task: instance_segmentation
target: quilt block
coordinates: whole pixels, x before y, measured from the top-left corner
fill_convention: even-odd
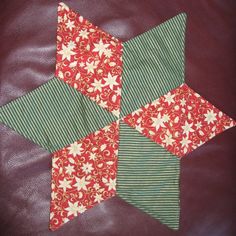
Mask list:
[[[179,228],[179,175],[181,158],[187,158],[187,154],[228,128],[235,126],[236,122],[207,101],[185,83],[184,76],[184,46],[186,15],[182,13],[154,28],[126,42],[122,42],[94,25],[61,2],[58,7],[57,45],[55,77],[35,90],[1,107],[0,112],[0,120],[14,130],[52,153],[52,172],[50,220],[50,229],[55,230],[70,220],[103,201],[117,194],[128,202],[139,208],[175,230]]]

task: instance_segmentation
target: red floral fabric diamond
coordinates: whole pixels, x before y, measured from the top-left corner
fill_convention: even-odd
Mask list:
[[[50,229],[54,230],[98,203],[115,195],[116,191],[116,182],[117,166],[119,121],[113,123],[62,149],[53,154],[52,175],[52,183],[50,223]]]
[[[172,153],[180,157],[184,156],[218,134],[231,127],[235,126],[236,122],[211,104],[194,91],[188,86],[188,85],[184,84],[151,103],[139,109],[123,118],[124,122],[136,129],[141,133],[167,149]]]
[[[60,2],[58,9],[57,45],[56,70],[55,75],[59,78],[78,90],[82,93],[98,103],[102,107],[108,110],[118,117],[120,112],[121,86],[122,60],[122,43],[117,39],[97,27],[69,8],[64,4]]]

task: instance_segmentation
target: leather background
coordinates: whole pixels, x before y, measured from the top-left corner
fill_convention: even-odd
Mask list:
[[[32,143],[5,126],[1,125],[0,188],[0,236],[28,236],[64,235],[71,236],[75,235],[86,236],[170,236],[227,236],[236,235],[236,226],[234,221],[236,217],[235,166],[235,151],[236,129],[231,129],[218,136],[189,155],[181,161],[181,177],[180,181],[181,195],[181,207],[180,230],[175,232],[133,207],[116,197],[102,203],[54,232],[48,230],[49,215],[51,158],[48,152]],[[91,0],[65,1],[64,2],[95,24],[124,41],[129,39],[141,33],[179,13],[184,11],[188,14],[186,40],[186,83],[227,114],[236,119],[235,101],[236,81],[236,42],[236,22],[235,18],[236,2],[232,0],[204,0],[192,1],[176,0],[147,0],[143,1],[127,0]],[[54,74],[55,64],[57,7],[57,1],[53,0],[10,0],[1,0],[0,5],[0,53],[1,105],[23,95],[49,80]]]

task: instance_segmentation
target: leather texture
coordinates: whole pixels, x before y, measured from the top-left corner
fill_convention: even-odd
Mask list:
[[[5,126],[1,124],[0,157],[0,236],[32,236],[63,235],[72,236],[76,235],[85,236],[178,236],[230,236],[236,235],[236,226],[234,222],[236,217],[235,202],[236,195],[235,188],[235,152],[236,128],[231,129],[219,135],[181,160],[180,199],[181,208],[180,227],[179,231],[173,231],[139,210],[117,197],[112,198],[104,202],[71,221],[55,232],[51,232],[48,227],[49,221],[50,188],[51,172],[51,157],[49,153]],[[219,0],[210,1],[154,0],[139,1],[131,0],[111,0],[89,1],[82,0],[78,1],[65,1],[65,3],[95,24],[115,36],[125,41],[149,29],[182,12],[186,12],[187,16],[186,51],[186,63],[185,74],[187,84],[221,110],[236,120],[235,100],[236,82],[235,52],[236,26],[235,14],[236,4],[234,0],[223,1]],[[30,1],[2,0],[0,6],[1,12],[0,16],[1,28],[0,61],[1,97],[0,106],[29,92],[53,77],[55,69],[57,12],[57,1],[35,0]]]

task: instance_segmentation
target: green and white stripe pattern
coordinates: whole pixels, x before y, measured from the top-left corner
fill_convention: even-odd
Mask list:
[[[163,223],[174,229],[178,229],[179,221],[179,213],[180,209],[179,204],[179,178],[180,166],[179,159],[154,142],[142,135],[137,131],[121,121],[120,124],[120,136],[118,165],[117,190],[118,195],[123,199],[159,220]]]
[[[185,28],[186,15],[182,13],[154,28],[128,41],[123,44],[123,59],[122,92],[122,96],[121,117],[122,117],[134,111],[156,99],[182,84],[184,81],[184,50]]]
[[[49,151],[53,152],[66,146],[109,124],[118,119],[107,111],[99,106],[89,98],[85,96],[64,82],[56,78],[54,78],[49,81],[28,94],[13,101],[0,108],[0,121],[4,123],[27,138],[40,145]]]

